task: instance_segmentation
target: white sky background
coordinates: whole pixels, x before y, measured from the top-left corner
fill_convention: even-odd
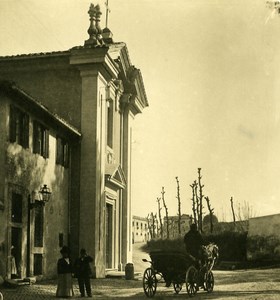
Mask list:
[[[116,42],[123,41],[127,43],[132,63],[141,69],[150,106],[142,114],[136,116],[133,142],[133,214],[144,216],[157,210],[157,200],[164,185],[166,192],[165,196],[170,215],[177,213],[176,185],[175,176],[179,177],[181,189],[182,213],[191,213],[191,190],[189,186],[197,177],[197,168],[202,167],[204,194],[208,195],[219,219],[231,220],[230,197],[234,196],[235,206],[248,200],[256,215],[280,213],[280,38],[280,15],[266,21],[271,11],[264,0],[237,0],[233,1],[219,0],[109,0],[110,9],[109,26]],[[88,36],[89,18],[87,12],[91,1],[79,0],[8,0],[0,0],[0,56],[6,55],[65,50],[84,43]],[[105,9],[103,0],[100,3],[103,12],[101,26],[105,24]]]

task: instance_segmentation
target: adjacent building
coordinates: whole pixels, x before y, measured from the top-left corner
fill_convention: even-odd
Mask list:
[[[56,263],[61,245],[69,245],[72,251],[72,257],[77,256],[80,248],[85,248],[94,257],[93,268],[96,277],[104,277],[106,269],[123,269],[125,264],[132,261],[131,170],[131,155],[132,123],[135,116],[148,106],[143,80],[140,70],[133,66],[130,60],[126,43],[115,43],[108,28],[100,29],[100,6],[91,5],[89,12],[90,18],[89,38],[84,44],[66,51],[0,57],[0,238],[0,275],[10,278],[14,276],[23,278],[29,276],[53,277],[56,273]],[[50,196],[49,201],[44,201],[39,196]]]

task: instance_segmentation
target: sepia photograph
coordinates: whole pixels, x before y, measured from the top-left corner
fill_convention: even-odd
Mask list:
[[[280,1],[275,0],[51,0],[0,0],[0,300],[75,299],[85,298],[100,299],[240,299],[280,299],[280,38]]]

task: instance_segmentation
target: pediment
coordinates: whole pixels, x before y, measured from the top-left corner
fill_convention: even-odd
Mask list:
[[[106,183],[110,183],[119,188],[124,189],[126,186],[126,180],[124,172],[119,164],[106,164],[105,171],[105,179]]]
[[[149,106],[142,76],[140,69],[139,69],[132,65],[129,56],[128,49],[124,43],[120,43],[118,44],[113,44],[110,48],[109,53],[110,55],[118,65],[120,71],[118,79],[122,81],[124,92],[123,92],[125,96],[123,100],[125,99],[124,104],[128,104],[134,114],[141,113],[144,108]],[[126,96],[129,95],[129,97]]]

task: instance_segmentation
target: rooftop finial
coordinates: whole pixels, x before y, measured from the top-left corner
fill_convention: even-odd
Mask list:
[[[102,42],[101,38],[101,29],[99,25],[101,12],[100,9],[99,5],[94,6],[91,2],[91,4],[88,13],[90,17],[90,25],[88,30],[89,38],[89,39],[85,41],[85,45],[98,45],[99,43],[98,41]]]
[[[99,23],[100,23],[100,17],[102,14],[102,12],[100,10],[100,6],[98,5],[95,6],[96,14],[95,21],[96,21],[95,25],[96,29],[96,37],[98,41],[102,44],[103,43],[102,38],[102,30]]]

